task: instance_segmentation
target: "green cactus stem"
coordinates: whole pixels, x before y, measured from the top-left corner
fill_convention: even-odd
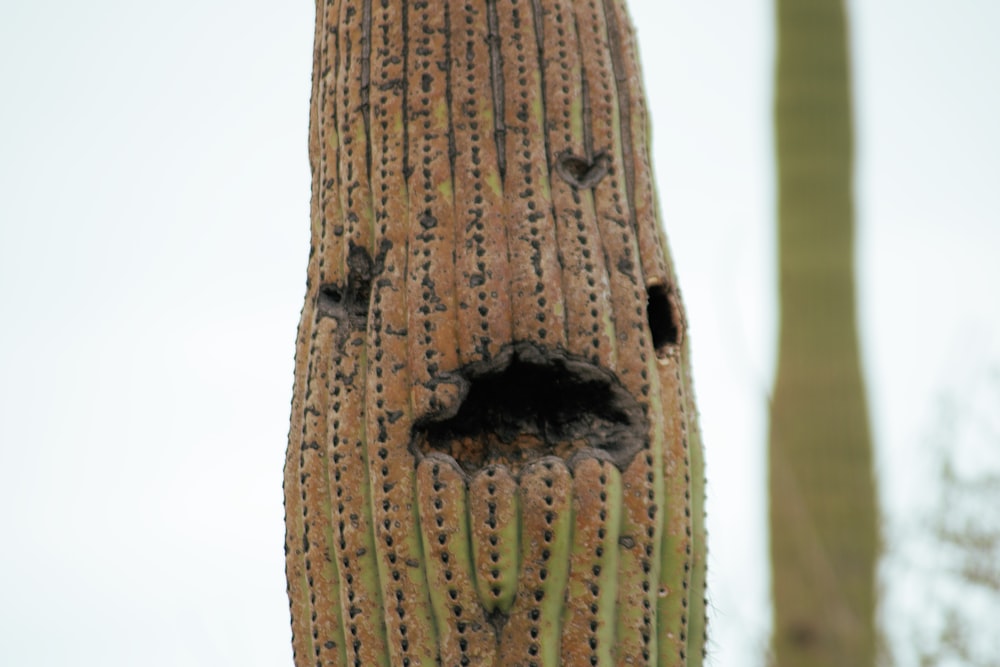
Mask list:
[[[780,329],[777,370],[771,408],[770,483],[771,548],[775,610],[773,649],[777,665],[788,667],[874,666],[876,660],[875,609],[875,563],[877,550],[876,497],[872,466],[872,450],[856,326],[854,274],[853,147],[846,8],[843,0],[778,0],[778,48],[775,115],[778,168]]]

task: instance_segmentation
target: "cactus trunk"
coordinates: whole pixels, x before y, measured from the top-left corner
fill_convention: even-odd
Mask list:
[[[875,665],[874,582],[877,545],[876,500],[872,469],[872,454],[855,319],[852,172],[853,155],[846,11],[843,0],[779,0],[776,123],[779,190],[779,270],[781,313],[778,366],[771,410],[770,471],[771,544],[775,611],[773,646],[777,665],[789,667],[862,667]]]
[[[665,666],[701,664],[704,641],[703,461],[691,386],[686,326],[672,265],[658,216],[650,165],[647,118],[633,33],[622,0],[445,0],[434,3],[398,0],[329,0],[318,2],[310,131],[312,234],[306,297],[299,328],[291,428],[285,470],[287,574],[296,667],[332,665]]]

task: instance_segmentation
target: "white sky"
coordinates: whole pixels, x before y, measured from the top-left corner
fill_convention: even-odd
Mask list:
[[[309,223],[306,145],[313,3],[209,0],[162,3],[7,0],[0,12],[0,509],[0,665],[23,666],[269,666],[291,664],[282,550],[281,472],[287,427],[295,328],[303,294]],[[983,0],[883,0],[852,3],[859,161],[858,192],[861,321],[884,504],[891,517],[905,513],[921,492],[914,466],[944,393],[962,403],[963,380],[1000,366],[1000,270],[993,258],[1000,249],[1000,4]],[[761,666],[769,625],[764,484],[765,418],[774,347],[773,184],[771,121],[773,7],[763,0],[632,0],[652,107],[660,199],[692,326],[696,381],[708,454],[712,649],[719,667]]]

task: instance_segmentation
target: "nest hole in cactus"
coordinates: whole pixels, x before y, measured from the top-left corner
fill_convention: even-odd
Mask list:
[[[654,348],[658,356],[664,356],[670,347],[681,343],[681,330],[680,313],[673,291],[663,284],[654,284],[647,287],[647,318]]]
[[[581,458],[594,457],[609,461],[623,470],[647,441],[647,424],[641,407],[612,372],[565,353],[522,343],[501,359],[463,369],[465,393],[459,406],[451,415],[418,421],[414,427],[412,448],[418,458],[435,452],[449,456],[469,475],[489,465],[506,465],[516,474],[527,464],[547,456],[557,456],[572,465]]]

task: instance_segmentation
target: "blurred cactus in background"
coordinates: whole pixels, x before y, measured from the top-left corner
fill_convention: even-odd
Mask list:
[[[313,182],[311,256],[298,338],[291,428],[285,468],[286,564],[296,665],[686,666],[702,664],[705,630],[705,552],[703,460],[692,390],[685,319],[653,192],[646,111],[632,30],[622,0],[471,0],[435,2],[332,0],[317,3],[310,141]]]
[[[875,565],[878,548],[877,512],[867,408],[860,363],[855,311],[852,111],[846,11],[843,0],[777,0],[777,76],[775,112],[778,173],[780,335],[776,379],[772,398],[769,462],[772,572],[775,618],[772,646],[776,665],[783,667],[863,667],[875,664]]]

